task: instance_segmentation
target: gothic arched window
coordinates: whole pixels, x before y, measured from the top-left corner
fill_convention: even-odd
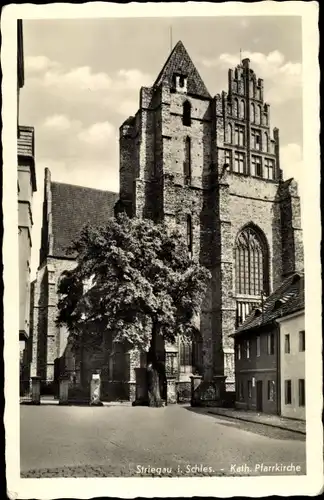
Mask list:
[[[254,296],[260,296],[262,291],[267,295],[269,290],[268,261],[268,254],[266,242],[264,237],[258,230],[251,226],[247,226],[238,235],[235,246],[235,283],[236,293],[239,294]]]
[[[253,122],[255,121],[255,107],[254,103],[251,103],[251,112],[250,121]]]
[[[256,109],[256,121],[258,124],[262,124],[262,120],[261,107],[259,104]]]
[[[182,119],[183,125],[187,126],[191,126],[191,105],[189,101],[185,101],[183,104],[183,114]]]

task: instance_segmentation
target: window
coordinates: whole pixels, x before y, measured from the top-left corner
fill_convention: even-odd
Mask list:
[[[239,125],[235,125],[235,144],[240,146],[244,146],[245,142],[244,137],[245,133],[244,126]]]
[[[180,355],[179,359],[180,369],[181,372],[185,372],[187,371],[187,367],[191,368],[192,364],[192,347],[191,342],[181,339],[180,342]]]
[[[188,215],[187,218],[187,244],[189,253],[192,254],[192,220],[191,215]]]
[[[256,118],[255,120],[257,124],[261,124],[261,107],[259,104],[256,108]]]
[[[240,103],[240,114],[239,112],[240,118],[245,118],[245,105],[244,100],[241,100]],[[242,80],[243,82],[243,86],[244,84],[244,80]],[[243,91],[244,93],[244,88]]]
[[[291,404],[292,400],[291,395],[292,391],[291,390],[291,380],[285,380],[285,404],[287,405]]]
[[[291,335],[287,334],[285,336],[285,353],[290,353],[290,336]]]
[[[182,75],[180,75],[179,78],[179,87],[182,88],[185,86],[185,77]]]
[[[189,101],[185,101],[183,104],[183,115],[182,119],[183,125],[187,126],[191,126],[191,105]]]
[[[271,333],[269,334],[268,335],[268,355],[274,355],[274,350],[275,352],[274,345],[274,335],[275,334]]]
[[[253,123],[255,122],[255,107],[254,103],[251,103],[250,121]]]
[[[237,118],[239,115],[239,108],[238,99],[234,99],[234,114]]]
[[[224,153],[224,165],[229,165],[227,166],[231,167],[232,161],[232,154],[230,150],[225,150]]]
[[[299,351],[301,352],[305,351],[305,331],[300,331],[299,334]]]
[[[303,379],[299,379],[299,406],[305,406],[305,380]]]
[[[243,400],[244,398],[244,386],[243,381],[239,381],[238,386],[238,392],[239,400]]]
[[[235,152],[234,163],[234,172],[241,173],[241,174],[245,173],[245,154],[243,153]]]
[[[251,135],[252,143],[251,145],[252,149],[260,150],[261,148],[261,135],[260,131],[252,129],[251,131]]]
[[[229,124],[227,126],[227,138],[226,138],[228,143],[232,143],[232,126],[233,125]]]
[[[237,359],[240,360],[241,358],[241,345],[239,342],[237,345]]]
[[[250,379],[248,382],[248,398],[252,398],[252,382]]]
[[[264,151],[267,152],[269,151],[269,146],[268,133],[266,132],[264,132]]]
[[[185,149],[184,170],[184,182],[187,186],[191,184],[191,141],[190,137],[187,137],[185,141]]]
[[[274,401],[275,391],[275,382],[272,380],[268,380],[267,389],[268,397],[268,401]]]
[[[274,160],[265,158],[267,159],[264,160],[264,164],[265,178],[274,180]]]
[[[246,342],[246,357],[249,358],[250,358],[250,342],[248,339]]]
[[[258,358],[260,355],[261,349],[261,345],[260,340],[261,340],[260,336],[257,336],[256,339],[256,354]]]
[[[262,168],[261,157],[253,155],[252,156],[251,160],[252,168],[252,175],[256,176],[257,177],[262,177]]]
[[[175,352],[166,352],[165,355],[165,370],[166,376],[176,376],[177,374],[177,359],[176,361],[177,353]]]
[[[235,281],[236,293],[246,295],[260,296],[263,289],[267,294],[268,286],[268,254],[266,245],[257,230],[250,226],[248,226],[241,231],[237,237],[235,249]]]

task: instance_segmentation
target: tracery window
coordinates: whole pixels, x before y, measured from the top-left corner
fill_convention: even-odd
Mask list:
[[[236,293],[245,295],[260,296],[262,291],[268,294],[268,260],[267,249],[265,244],[257,230],[250,226],[248,226],[241,231],[237,238],[235,248],[235,283]]]

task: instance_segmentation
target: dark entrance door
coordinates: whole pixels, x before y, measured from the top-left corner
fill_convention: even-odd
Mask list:
[[[263,393],[262,386],[262,381],[257,381],[256,384],[256,407],[257,411],[261,412],[263,411],[262,398]]]

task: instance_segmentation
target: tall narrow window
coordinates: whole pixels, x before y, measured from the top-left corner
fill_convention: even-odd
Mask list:
[[[229,123],[227,126],[227,141],[228,143],[232,143],[232,125]]]
[[[232,154],[231,150],[225,150],[224,153],[224,165],[228,165],[231,169],[232,161]]]
[[[259,130],[252,129],[251,132],[251,145],[252,149],[259,150],[261,149],[261,134]]]
[[[285,353],[288,354],[290,353],[290,336],[291,335],[287,334],[285,336]]]
[[[301,352],[305,351],[305,331],[300,331],[299,334],[299,351]]]
[[[269,144],[268,133],[266,132],[264,132],[264,139],[263,150],[266,152],[270,151],[269,150]]]
[[[192,256],[192,249],[193,245],[192,244],[192,219],[191,215],[187,215],[187,241],[188,251]]]
[[[265,178],[273,180],[274,178],[274,160],[266,158],[264,161],[264,164]]]
[[[267,295],[268,289],[268,254],[266,245],[257,230],[250,226],[248,226],[241,231],[237,237],[235,249],[236,289],[237,294],[257,296],[260,297],[262,289]]]
[[[257,105],[256,110],[256,118],[255,120],[257,124],[261,124],[261,106],[259,105]]]
[[[190,137],[186,137],[185,142],[185,149],[184,170],[184,184],[186,185],[190,185],[191,183],[191,139]]]
[[[189,369],[191,369],[192,363],[192,345],[189,341],[185,340],[181,340],[180,343],[180,370],[181,372],[185,372]]]
[[[248,380],[248,398],[252,398],[252,381],[250,380]]]
[[[244,133],[245,131],[244,126],[240,125],[235,125],[235,144],[240,146],[244,146],[245,142],[244,137],[245,134]]]
[[[191,105],[189,101],[185,101],[183,104],[183,115],[182,119],[183,125],[187,126],[191,126]]]
[[[274,335],[275,334],[272,333],[268,334],[268,355],[274,355],[275,350],[274,341]]]
[[[260,340],[261,340],[260,336],[257,336],[256,339],[256,354],[258,358],[260,355],[261,349]]]
[[[234,108],[233,113],[234,111],[234,116],[238,117],[239,109],[238,100],[236,97],[234,100]]]
[[[239,342],[237,345],[237,359],[240,360],[241,358],[241,345]]]
[[[241,100],[240,103],[240,118],[245,118],[245,105],[244,100]],[[244,80],[243,81],[244,83]]]
[[[292,395],[291,384],[291,380],[285,380],[285,404],[288,405],[292,403]]]
[[[299,379],[299,406],[305,406],[305,380],[303,379]]]
[[[235,172],[243,174],[245,173],[245,157],[244,153],[235,152],[234,161],[234,172]]]
[[[251,103],[251,107],[250,110],[251,108],[250,116],[250,120],[253,124],[255,121],[255,107],[254,103]]]
[[[251,174],[254,176],[258,177],[262,177],[262,168],[261,157],[253,155],[252,154],[251,160],[252,170]]]
[[[250,358],[250,340],[247,340],[246,343],[246,357],[249,358]]]
[[[268,401],[274,401],[275,389],[275,382],[272,380],[268,380],[267,386],[268,385],[267,389],[268,397]]]

